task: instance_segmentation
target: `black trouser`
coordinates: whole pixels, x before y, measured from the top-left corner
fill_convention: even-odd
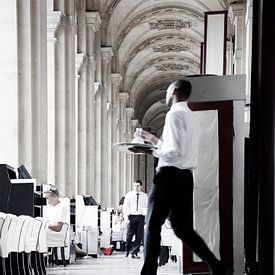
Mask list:
[[[160,251],[160,237],[161,227],[167,217],[169,217],[172,227],[175,233],[194,252],[209,265],[211,269],[216,267],[219,263],[219,262],[208,248],[200,236],[194,231],[192,223],[190,221],[190,206],[193,196],[193,176],[191,170],[183,170],[173,167],[162,167],[155,177],[153,186],[149,196],[147,218],[145,234],[144,260],[144,264],[140,275],[157,275],[158,259]]]
[[[144,228],[144,223],[145,217],[142,215],[129,215],[129,223],[127,228],[126,247],[126,251],[131,251],[132,254],[137,254],[139,251],[140,245],[142,240]],[[134,234],[135,236],[135,241],[132,248],[132,241]]]

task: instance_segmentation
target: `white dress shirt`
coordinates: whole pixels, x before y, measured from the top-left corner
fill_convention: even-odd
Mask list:
[[[161,167],[168,166],[172,166],[176,167],[180,169],[189,169],[191,170],[197,167],[198,159],[199,140],[200,130],[199,122],[197,118],[195,113],[190,110],[186,102],[178,102],[173,104],[166,116],[165,121],[162,138],[164,140],[158,142],[156,146],[159,149],[153,150],[153,156],[159,158],[158,166],[157,167],[157,172]]]
[[[146,194],[143,192],[139,192],[138,198],[138,202],[137,199],[137,192],[133,191],[129,191],[125,196],[124,202],[123,205],[123,214],[126,218],[130,215],[145,215],[145,212],[147,208],[148,198],[147,194]]]
[[[45,219],[48,220],[50,225],[55,225],[59,222],[65,223],[66,221],[68,224],[66,210],[66,206],[61,202],[58,203],[58,204],[54,206],[48,205],[47,207],[47,211],[45,215]]]

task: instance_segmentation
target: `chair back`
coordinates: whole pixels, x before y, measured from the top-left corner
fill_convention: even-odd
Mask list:
[[[15,215],[11,214],[6,214],[6,216],[4,222],[2,226],[0,241],[0,257],[5,258],[7,258],[10,250],[10,245],[9,247],[10,240],[10,236],[14,233],[11,231],[15,230],[16,226],[16,222],[17,218]],[[15,222],[12,222],[13,221]]]

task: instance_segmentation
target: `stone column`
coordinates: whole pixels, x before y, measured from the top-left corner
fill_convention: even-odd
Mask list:
[[[65,128],[66,123],[65,118],[65,80],[65,31],[64,33],[65,28],[64,15],[62,14],[59,21],[57,29],[55,33],[56,38],[55,49],[55,100],[55,139],[55,180],[54,182],[59,189],[62,194],[65,194],[65,176],[66,172],[65,153],[66,149],[65,142],[66,141]]]
[[[47,154],[48,158],[47,171],[47,175],[48,183],[54,183],[55,175],[55,72],[56,74],[55,67],[55,45],[56,41],[55,34],[59,20],[60,20],[61,12],[54,12],[53,7],[48,2],[47,25],[47,100],[48,128],[48,132],[47,136],[48,142],[47,144],[48,150]],[[53,0],[47,1],[53,4]]]
[[[119,102],[120,100],[119,109],[120,116],[119,119],[120,123],[119,125],[119,129],[121,141],[125,141],[126,125],[126,110],[125,112],[126,107],[126,103],[129,97],[129,96],[128,92],[120,92],[119,95]],[[120,166],[120,172],[119,170],[120,176],[120,197],[124,196],[126,192],[126,184],[127,186],[126,179],[126,154],[124,153],[120,153],[120,162],[119,160]]]
[[[232,5],[234,17],[235,35],[235,74],[240,74],[244,73],[245,64],[244,47],[244,18],[244,4],[234,4]]]
[[[95,83],[95,121],[94,125],[95,137],[95,163],[94,161],[95,167],[95,179],[94,192],[96,200],[100,203],[101,203],[101,153],[101,140],[102,120],[102,114],[101,110],[102,102],[101,94],[102,88],[100,83]]]
[[[65,131],[66,139],[66,149],[65,153],[66,165],[66,195],[70,196],[74,195],[75,189],[76,174],[75,172],[76,158],[76,154],[75,150],[76,146],[75,138],[76,128],[75,98],[75,36],[76,28],[73,15],[74,7],[73,5],[74,1],[69,1],[67,0],[66,5],[69,5],[70,9],[68,7],[70,14],[65,17],[66,21],[65,36],[66,49],[65,50],[65,79],[66,103],[66,127]]]
[[[134,109],[131,107],[127,107],[126,110],[126,137],[125,137],[127,142],[131,142],[132,138],[132,117],[134,113]],[[129,154],[127,154],[125,155],[126,159],[126,192],[130,191],[132,188],[132,176],[131,178],[132,161],[133,155]]]
[[[102,105],[101,109],[102,113],[102,123],[101,128],[102,126],[101,141],[101,156],[102,154],[101,163],[101,185],[102,190],[101,197],[102,207],[110,207],[111,197],[111,148],[109,143],[108,145],[108,138],[111,132],[111,125],[108,124],[108,119],[107,112],[108,104],[110,107],[110,99],[111,89],[110,85],[111,69],[110,62],[113,55],[113,51],[111,47],[101,47],[102,65],[102,94],[101,92],[102,98]],[[109,97],[109,103],[107,101]]]
[[[47,183],[47,103],[47,47],[47,29],[46,25],[47,19],[46,20],[47,13],[44,12],[47,8],[45,1],[31,0],[31,58],[32,60],[31,65],[32,83],[31,87],[32,93],[32,136],[34,137],[32,140],[32,174],[39,182],[41,185]]]
[[[75,171],[76,155],[75,135],[76,131],[75,94],[75,27],[73,11],[70,14],[68,8],[71,7],[71,2],[66,2],[66,9],[67,15],[62,15],[56,34],[57,39],[56,46],[56,81],[55,102],[56,118],[55,122],[56,132],[55,154],[56,166],[56,172],[55,183],[57,184],[63,195],[70,196],[74,194],[76,177]]]
[[[139,165],[138,167],[137,163],[139,159],[138,156],[132,155],[131,158],[131,178],[132,182],[136,179],[138,179],[137,174],[139,173],[137,172]],[[133,119],[131,120],[132,132],[132,137],[133,137],[135,130],[139,125],[139,123],[137,119]]]
[[[18,67],[17,66],[18,72],[18,164],[24,164],[31,172],[32,137],[32,130],[31,107],[31,25],[30,21],[31,15],[30,6],[30,0],[23,1],[17,0],[17,23]]]
[[[100,29],[101,20],[98,12],[86,12],[86,17],[85,21],[86,29],[86,44],[87,66],[86,99],[86,114],[87,112],[86,131],[87,140],[86,149],[86,162],[87,160],[86,169],[86,186],[87,194],[94,195],[95,191],[95,157],[94,159],[95,151],[95,137],[94,133],[95,129],[95,123],[94,119],[95,115],[95,83],[94,85],[95,79],[95,33]]]
[[[86,150],[87,144],[86,133],[86,129],[87,123],[86,125],[87,118],[86,105],[87,99],[86,92],[87,58],[84,54],[77,54],[76,64],[77,74],[78,76],[76,85],[78,100],[77,99],[78,104],[77,113],[78,113],[77,136],[77,142],[78,146],[77,155],[77,194],[85,195],[87,194],[86,189]]]
[[[119,113],[119,99],[118,95],[119,93],[119,89],[122,78],[120,74],[116,73],[111,75],[112,79],[112,93],[111,97],[112,111],[111,118],[112,116],[112,142],[110,143],[114,144],[120,142],[119,137],[119,133],[117,125],[118,125]],[[112,206],[114,207],[118,206],[119,201],[120,197],[119,188],[119,152],[113,150],[112,155],[111,165],[112,167]]]

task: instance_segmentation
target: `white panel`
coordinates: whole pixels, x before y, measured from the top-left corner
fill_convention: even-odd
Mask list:
[[[194,179],[195,183],[194,188],[194,226],[196,230],[202,237],[204,239],[211,250],[219,259],[220,235],[219,210],[219,161],[218,138],[218,115],[217,110],[211,110],[209,111],[199,111],[195,113],[199,118],[202,131],[201,132],[198,168],[194,170]]]
[[[225,14],[208,14],[207,25],[207,29],[206,52],[206,67],[205,74],[216,74],[221,75],[223,74],[224,60],[224,20]]]

